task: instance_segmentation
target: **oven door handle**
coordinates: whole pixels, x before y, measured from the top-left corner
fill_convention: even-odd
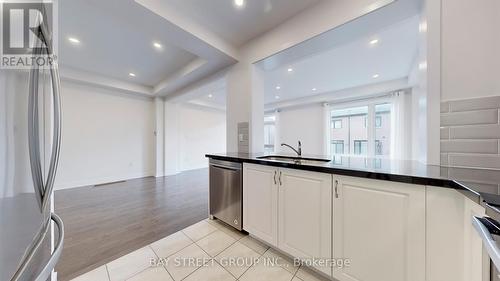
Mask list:
[[[482,240],[484,248],[486,249],[491,260],[498,270],[500,267],[500,250],[497,244],[487,227],[483,224],[479,218],[472,216],[472,223],[477,232]]]

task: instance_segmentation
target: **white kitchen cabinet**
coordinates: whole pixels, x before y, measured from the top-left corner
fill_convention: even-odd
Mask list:
[[[485,217],[485,208],[465,197],[463,197],[464,207],[464,214],[463,218],[464,230],[464,267],[463,265],[465,280],[478,281],[489,280],[489,276],[490,268],[489,257],[482,245],[482,240],[471,222],[473,216],[478,217]]]
[[[279,226],[278,231],[279,236],[278,243],[278,247],[283,251],[295,257],[300,258],[310,262],[314,259],[330,262],[332,255],[332,175],[328,174],[289,169],[279,169],[278,174],[279,193],[278,196],[279,200],[278,219]],[[330,276],[332,272],[331,266],[318,264],[317,269]]]
[[[334,176],[334,258],[349,259],[350,265],[343,267],[334,267],[333,274],[335,278],[341,281],[425,281],[425,187],[400,183],[342,176]]]
[[[472,201],[460,192],[454,189],[430,186],[426,187],[426,211],[427,215],[426,222],[426,239],[427,243],[426,248],[427,255],[426,264],[426,271],[427,281],[453,281],[457,280],[472,281],[482,281],[489,280],[489,259],[487,254],[482,245],[482,241],[472,224],[472,216],[484,217],[485,209],[477,203]]]
[[[246,162],[243,167],[243,229],[262,240],[276,247],[278,243],[278,197],[277,168],[261,165],[246,164]]]
[[[244,164],[243,173],[243,229],[258,238],[277,248],[293,257],[302,259],[306,262],[311,262],[315,260],[329,261],[332,256],[332,176],[328,174],[291,169],[283,169],[262,165]],[[332,274],[330,265],[316,262],[316,268],[329,276]]]

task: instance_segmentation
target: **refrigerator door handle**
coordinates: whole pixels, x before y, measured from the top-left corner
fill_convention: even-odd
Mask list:
[[[40,145],[39,124],[39,111],[38,109],[39,105],[38,92],[39,74],[39,70],[37,66],[35,66],[30,70],[29,89],[28,120],[28,126],[29,130],[28,135],[29,157],[31,171],[35,192],[36,199],[41,210],[42,210],[44,189],[43,186],[43,179],[41,167]]]
[[[57,62],[55,57],[53,57],[53,64],[50,70],[52,85],[54,114],[53,127],[53,141],[52,145],[51,156],[48,173],[47,179],[43,195],[42,210],[46,208],[50,202],[50,198],[54,187],[54,183],[58,165],[60,152],[61,140],[61,131],[62,123],[61,125],[62,113],[61,107],[60,86],[60,81],[58,69]]]
[[[64,229],[64,225],[60,217],[53,213],[51,213],[51,220],[54,222],[58,229],[58,236],[57,243],[51,256],[48,262],[43,268],[39,274],[34,280],[37,281],[47,281],[52,271],[55,267],[61,255],[64,243],[64,237],[65,233]],[[44,240],[48,231],[50,230],[50,220],[46,226],[45,230],[38,236],[36,244],[31,249],[19,268],[15,275],[12,277],[11,281],[15,281],[26,280],[22,279],[24,274]]]
[[[53,213],[52,212],[51,218],[55,223],[58,229],[58,240],[50,259],[48,263],[44,267],[40,273],[35,279],[35,281],[47,281],[60,258],[63,249],[64,239],[64,225],[60,217]]]
[[[60,91],[60,80],[58,68],[57,59],[53,52],[54,50],[50,40],[51,34],[49,34],[46,24],[42,23],[37,30],[33,31],[37,33],[37,37],[41,39],[47,48],[47,53],[51,59],[50,75],[52,90],[53,112],[53,131],[51,155],[47,177],[45,184],[43,182],[43,178],[41,174],[41,162],[40,153],[34,153],[33,157],[35,162],[34,166],[35,187],[36,194],[41,193],[40,202],[39,204],[42,212],[49,207],[51,195],[53,190],[58,164],[60,151],[61,139],[61,123],[62,115]],[[32,71],[34,79],[29,83],[33,82],[30,88],[34,88],[35,99],[37,99],[38,87],[38,66],[34,66]],[[36,121],[33,128],[34,138],[35,139],[31,145],[34,146],[34,151],[39,150],[38,125]],[[38,104],[35,104],[34,112],[37,113],[38,109]],[[35,114],[36,120],[38,120],[38,114]],[[37,176],[39,172],[41,176]]]

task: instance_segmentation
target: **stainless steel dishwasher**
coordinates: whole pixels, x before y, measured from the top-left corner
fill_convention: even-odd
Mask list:
[[[210,216],[216,218],[241,231],[242,229],[242,163],[210,159],[209,164],[209,204]]]

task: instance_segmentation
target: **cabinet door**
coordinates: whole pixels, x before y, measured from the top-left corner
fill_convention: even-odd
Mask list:
[[[473,226],[471,222],[473,216],[482,217],[485,215],[485,208],[465,197],[463,197],[464,203],[464,218],[463,222],[464,228],[464,272],[465,280],[472,281],[478,281],[489,280],[490,264],[489,257],[482,244],[482,240]]]
[[[332,175],[327,174],[288,169],[280,169],[278,178],[279,190],[279,204],[278,218],[279,226],[278,231],[279,235],[278,246],[281,250],[297,258],[312,261],[313,259],[322,260],[328,263],[332,257],[332,231],[331,227],[332,219]],[[331,276],[332,272],[331,266],[318,264],[316,268]]]
[[[243,173],[243,229],[262,240],[272,245],[277,245],[277,227],[278,223],[277,218],[278,189],[277,182],[277,169],[267,166],[260,165],[244,164]]]
[[[338,196],[334,195],[334,257],[346,259],[350,262],[349,266],[339,267],[334,267],[334,277],[341,281],[425,281],[425,187],[414,185],[358,178],[334,176],[334,183]]]

